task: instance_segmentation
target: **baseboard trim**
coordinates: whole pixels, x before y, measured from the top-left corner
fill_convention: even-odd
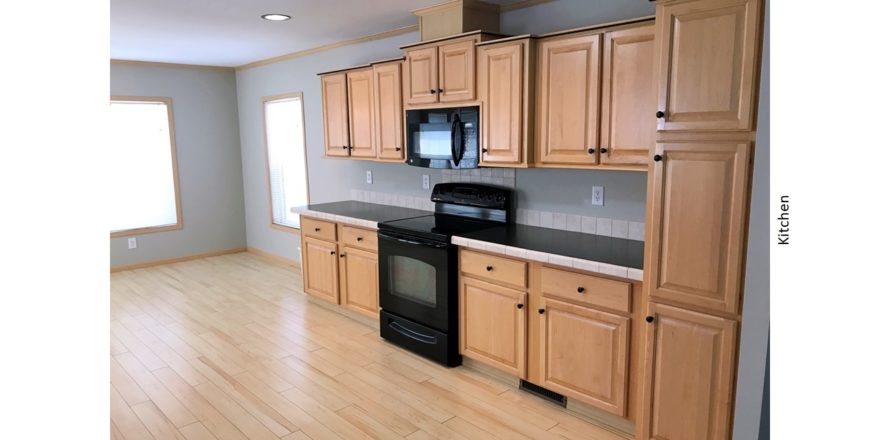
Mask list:
[[[268,260],[275,263],[287,266],[291,266],[300,270],[301,266],[299,262],[290,258],[271,253],[264,250],[252,247],[247,247],[246,251],[264,259]]]
[[[113,266],[109,269],[111,273],[150,267],[175,263],[217,256],[245,252],[249,249],[245,247],[237,247],[239,248],[234,248],[190,255],[166,259],[154,260],[134,264]]]

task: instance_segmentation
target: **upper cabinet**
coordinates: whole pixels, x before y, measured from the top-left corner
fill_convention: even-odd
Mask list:
[[[655,111],[656,82],[653,75],[654,37],[654,26],[650,24],[633,28],[610,31],[604,34],[603,55],[601,136],[599,153],[602,164],[634,165],[643,165],[648,163],[648,153],[656,138]]]
[[[403,134],[402,83],[401,61],[378,64],[373,66],[374,112],[375,143],[378,153],[378,158],[384,160],[403,160],[405,156]]]
[[[403,113],[401,91],[401,60],[389,60],[365,67],[330,73],[321,75],[323,101],[325,157],[347,157],[359,159],[375,159],[402,162],[405,157],[403,134]]]
[[[597,163],[597,150],[599,127],[599,108],[601,33],[586,35],[576,35],[539,42],[539,63],[538,120],[536,129],[538,150],[537,159],[542,166],[592,165]]]
[[[657,57],[660,89],[658,93],[657,130],[749,130],[753,128],[753,101],[755,96],[760,25],[759,12],[762,7],[760,0],[702,0],[698,1],[658,4],[656,11],[659,41],[665,42],[659,48]]]
[[[481,116],[481,148],[480,165],[486,166],[524,167],[532,163],[531,109],[533,102],[533,62],[535,45],[532,38],[525,38],[496,44],[492,42],[477,47],[477,86],[479,99],[482,103]]]
[[[324,126],[325,154],[329,156],[348,156],[349,136],[348,107],[346,73],[327,74],[321,77]]]
[[[477,99],[476,74],[476,43],[491,40],[495,35],[476,31],[463,34],[455,38],[447,38],[424,42],[404,47],[405,56],[403,68],[403,90],[405,107],[421,107],[441,103],[472,102]]]
[[[373,77],[371,67],[347,72],[347,86],[349,119],[350,155],[354,157],[370,158],[376,156],[376,149],[374,144],[373,129],[374,124],[373,117]]]

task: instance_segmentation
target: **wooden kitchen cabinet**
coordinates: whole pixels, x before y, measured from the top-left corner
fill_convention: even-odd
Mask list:
[[[760,12],[763,8],[762,0],[701,0],[697,1],[668,3],[658,2],[656,11],[658,44],[657,58],[660,87],[658,93],[657,130],[749,130],[753,128],[753,114],[757,76],[759,36],[761,31]]]
[[[367,158],[376,157],[373,130],[374,125],[373,114],[374,109],[373,78],[371,67],[346,72],[349,121],[350,157]]]
[[[645,282],[650,300],[690,306],[700,310],[734,314],[739,312],[743,256],[750,178],[751,143],[747,141],[692,141],[676,143],[657,143],[654,150],[655,158],[649,179],[649,191],[647,204]]]
[[[349,136],[348,103],[346,73],[338,73],[321,76],[324,126],[325,156],[349,156]]]
[[[540,329],[539,345],[541,386],[564,395],[569,396],[619,416],[625,416],[627,407],[627,379],[629,348],[629,318],[566,302],[543,298],[537,313]]]
[[[734,386],[737,322],[727,319],[660,304],[649,303],[648,313],[652,323],[647,326],[647,336],[644,373],[646,378],[643,395],[646,401],[637,438],[644,440],[728,440],[730,436]]]
[[[438,101],[437,88],[438,90],[438,56],[437,47],[428,47],[408,50],[405,55],[404,70],[404,81],[405,103],[410,105],[434,103]]]
[[[303,275],[303,286],[306,293],[337,304],[339,300],[339,289],[337,251],[337,244],[321,240],[312,237],[304,236],[302,240]]]
[[[381,160],[401,161],[405,159],[403,120],[402,95],[402,62],[395,61],[373,65],[372,70],[374,94],[374,112],[375,146],[377,150],[377,157]]]
[[[439,72],[438,93],[440,102],[450,102],[471,101],[476,99],[475,77],[476,73],[475,40],[470,39],[462,41],[438,46]]]
[[[654,23],[635,27],[609,31],[604,34],[603,49],[602,99],[600,153],[600,162],[604,164],[625,165],[646,165],[649,160],[649,151],[656,139],[656,81],[654,77]]]
[[[526,379],[526,293],[467,277],[461,277],[459,295],[460,354],[476,359],[507,373]]]
[[[340,250],[340,304],[356,312],[378,319],[379,310],[378,297],[379,286],[378,275],[378,257],[376,253],[363,250],[343,245]]]
[[[538,150],[537,159],[539,166],[554,166],[559,167],[597,164],[597,157],[599,126],[600,71],[601,34],[595,33],[586,35],[580,34],[539,41],[538,106],[536,129]]]
[[[479,99],[482,103],[481,114],[481,145],[480,166],[526,167],[532,163],[532,125],[533,65],[535,44],[532,38],[525,38],[496,44],[490,42],[477,48],[477,86]]]

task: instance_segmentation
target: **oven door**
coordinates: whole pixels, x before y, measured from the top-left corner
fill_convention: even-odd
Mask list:
[[[451,298],[450,290],[455,283],[450,277],[450,270],[456,267],[456,254],[453,246],[447,243],[434,241],[388,231],[378,231],[380,305],[382,309],[442,332],[448,332],[450,323],[449,312],[456,299]]]

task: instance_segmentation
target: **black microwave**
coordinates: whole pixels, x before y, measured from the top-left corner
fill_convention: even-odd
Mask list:
[[[411,110],[406,110],[407,164],[414,166],[431,168],[460,169],[477,168],[479,161],[479,107],[467,107]]]

